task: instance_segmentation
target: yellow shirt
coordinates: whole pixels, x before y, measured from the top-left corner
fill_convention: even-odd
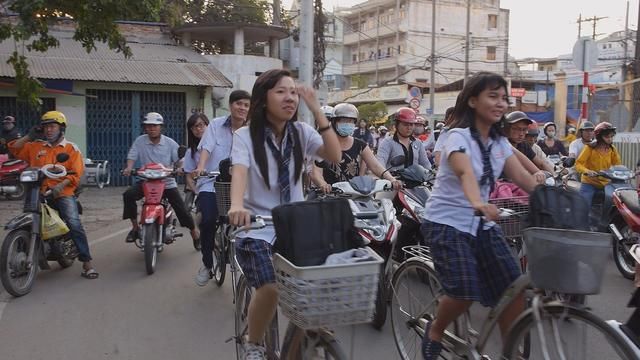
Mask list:
[[[599,188],[603,188],[610,180],[600,177],[590,177],[585,174],[588,170],[599,171],[608,169],[612,166],[621,164],[620,156],[616,148],[612,146],[607,150],[604,153],[589,145],[586,145],[576,160],[575,166],[577,171],[582,174],[581,179],[582,183],[590,184]]]
[[[571,142],[577,139],[575,134],[569,134],[562,140],[565,144],[565,147],[568,147]]]

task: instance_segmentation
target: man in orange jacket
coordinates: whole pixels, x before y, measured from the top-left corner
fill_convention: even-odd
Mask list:
[[[44,165],[56,163],[56,156],[61,153],[69,154],[69,159],[61,164],[70,172],[64,177],[56,179],[47,178],[43,181],[41,191],[51,190],[54,200],[53,206],[58,210],[61,217],[70,228],[71,236],[77,248],[79,254],[78,258],[83,264],[82,276],[89,279],[94,279],[99,276],[98,272],[93,268],[86,234],[80,220],[77,201],[74,195],[84,170],[84,164],[82,155],[76,145],[66,140],[64,136],[67,122],[64,114],[57,111],[49,111],[42,116],[40,125],[31,129],[27,135],[11,142],[8,145],[10,151],[17,158],[29,162],[30,166],[39,168]],[[40,131],[42,132],[42,140],[37,139]]]

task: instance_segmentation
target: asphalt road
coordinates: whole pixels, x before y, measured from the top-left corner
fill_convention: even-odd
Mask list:
[[[40,271],[32,292],[25,297],[13,299],[0,288],[0,359],[7,360],[146,359],[235,359],[235,346],[226,342],[234,333],[232,296],[229,277],[220,289],[212,283],[205,287],[197,287],[192,280],[200,263],[200,255],[193,248],[187,231],[182,229],[186,236],[166,248],[160,255],[156,273],[151,276],[146,275],[142,253],[133,245],[123,242],[129,224],[119,219],[121,208],[119,196],[123,189],[117,189],[91,190],[91,194],[83,195],[85,207],[85,226],[88,232],[95,265],[101,274],[98,280],[87,280],[80,277],[80,264],[76,263],[69,269],[61,270],[55,263],[53,271]],[[389,323],[379,332],[366,325],[337,329],[337,335],[347,353],[354,359],[397,359],[398,355]],[[611,260],[607,269],[603,291],[589,300],[596,313],[606,319],[625,319],[631,311],[625,307],[633,284],[620,275]],[[4,222],[19,211],[20,204],[0,200],[0,221]],[[497,334],[492,348],[499,348]],[[474,314],[480,314],[482,310],[474,308]],[[285,327],[286,321],[281,318],[281,325]]]

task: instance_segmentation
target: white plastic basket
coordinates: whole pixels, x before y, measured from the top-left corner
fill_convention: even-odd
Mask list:
[[[303,329],[314,329],[370,322],[373,316],[381,266],[383,259],[369,248],[365,248],[375,260],[371,261],[350,264],[297,267],[279,254],[275,254],[273,260],[279,294],[279,302],[282,312],[297,326]]]
[[[533,284],[539,288],[569,294],[597,294],[600,290],[607,261],[611,252],[611,234],[573,230],[532,227],[523,230],[528,263],[528,270]]]

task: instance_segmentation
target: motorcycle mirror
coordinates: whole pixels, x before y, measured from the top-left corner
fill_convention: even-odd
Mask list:
[[[563,160],[563,166],[566,168],[573,167],[575,163],[575,158],[571,157],[568,157]]]
[[[61,163],[65,162],[70,158],[69,154],[65,153],[60,153],[56,155],[56,162]]]
[[[183,145],[180,145],[178,149],[178,158],[182,159],[185,155],[187,150],[187,147]]]
[[[405,163],[405,156],[403,155],[397,155],[390,159],[390,162],[389,162],[392,167],[394,167],[402,165]]]

